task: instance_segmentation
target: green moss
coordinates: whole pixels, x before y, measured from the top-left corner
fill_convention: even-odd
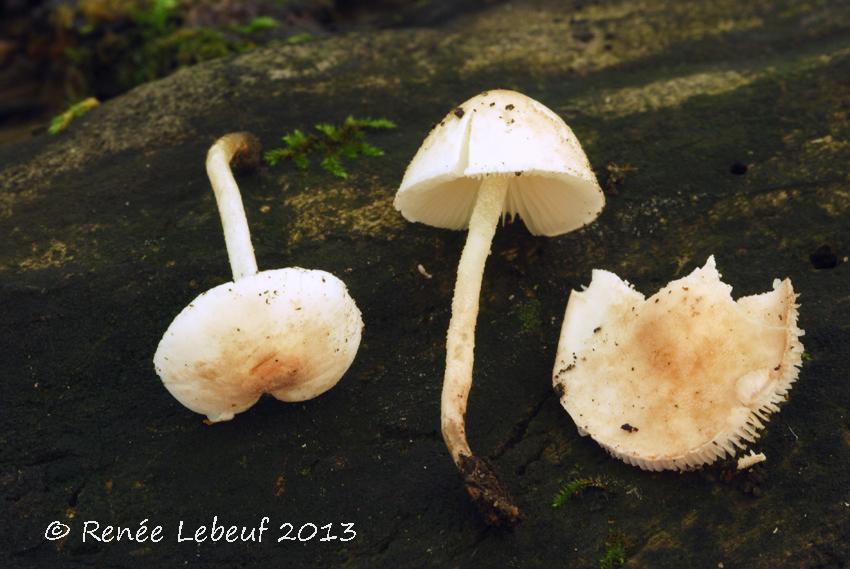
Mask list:
[[[606,550],[604,555],[599,561],[599,569],[613,569],[621,567],[625,564],[626,557],[625,546],[622,539],[618,537],[610,538],[606,544]]]
[[[143,35],[150,37],[157,37],[167,34],[174,29],[176,20],[178,16],[178,5],[177,0],[150,0],[132,10],[132,18],[139,27]]]
[[[135,0],[123,2],[116,0],[84,0],[78,3],[57,7],[52,14],[53,34],[51,40],[62,55],[61,65],[65,74],[66,90],[78,98],[93,94],[101,98],[111,97],[142,83],[163,77],[180,67],[248,50],[255,47],[234,28],[252,33],[267,29],[277,23],[268,17],[257,18],[244,27],[235,26],[219,29],[186,27],[187,3],[176,0]]]
[[[82,116],[92,109],[99,105],[99,101],[96,98],[90,97],[72,105],[64,112],[58,115],[51,120],[48,130],[50,134],[55,135],[65,130],[70,124],[74,120]]]
[[[298,128],[282,137],[284,146],[267,151],[264,155],[264,160],[273,167],[283,160],[291,160],[298,169],[305,170],[309,167],[310,161],[309,155],[317,155],[321,158],[320,165],[323,169],[335,176],[344,179],[348,177],[348,173],[343,164],[342,159],[354,159],[360,156],[383,156],[383,150],[366,142],[364,138],[366,130],[383,130],[395,128],[396,124],[387,119],[357,119],[349,115],[339,127],[329,123],[320,123],[315,125],[316,134],[306,134]]]
[[[310,42],[315,39],[313,35],[307,32],[298,33],[288,37],[286,40],[287,43],[293,45],[297,45]]]
[[[268,16],[260,16],[253,19],[252,21],[245,25],[235,25],[230,28],[233,30],[246,35],[250,35],[276,28],[279,24],[276,19]]]
[[[152,38],[139,49],[132,52],[119,64],[118,79],[122,87],[127,88],[164,76],[179,68],[241,52],[251,49],[254,45],[238,40],[233,40],[216,30],[205,28],[180,28],[165,36]]]
[[[543,322],[542,313],[542,303],[537,299],[528,299],[515,305],[511,312],[519,319],[521,325],[521,329],[526,332],[535,330],[541,327]]]
[[[573,480],[568,483],[558,491],[553,498],[552,505],[553,508],[559,508],[563,506],[572,498],[577,496],[587,488],[594,488],[602,490],[607,488],[606,483],[601,478],[596,477],[592,478],[580,478]]]

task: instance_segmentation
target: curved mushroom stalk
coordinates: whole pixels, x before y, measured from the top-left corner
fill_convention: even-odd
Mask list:
[[[465,414],[472,381],[476,324],[484,268],[497,225],[502,213],[509,182],[507,176],[491,175],[482,180],[470,220],[467,240],[460,259],[452,304],[452,313],[447,336],[447,355],[441,405],[441,427],[444,440],[455,463],[464,478],[467,490],[475,503],[481,509],[490,525],[514,524],[518,520],[519,513],[491,466],[473,454],[467,442],[465,428]]]
[[[234,280],[200,294],[173,320],[160,342],[154,357],[155,369],[170,393],[190,410],[207,415],[210,422],[224,421],[249,408],[266,392],[283,401],[303,401],[317,396],[334,386],[352,363],[358,349],[363,325],[360,312],[343,283],[333,275],[324,271],[290,268],[258,272],[244,209],[230,166],[249,165],[259,157],[259,143],[251,134],[235,133],[222,137],[208,151],[206,167],[221,216],[227,250]]]
[[[260,143],[251,133],[242,132],[227,134],[216,141],[207,153],[206,168],[215,196],[222,223],[226,246],[233,276],[234,282],[242,278],[256,274],[258,271],[246,216],[238,187],[231,171],[231,163],[236,167],[251,167],[259,161]]]

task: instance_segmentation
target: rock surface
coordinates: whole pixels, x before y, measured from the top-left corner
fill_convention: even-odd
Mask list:
[[[269,567],[597,567],[611,544],[621,544],[631,567],[845,567],[850,557],[850,199],[850,10],[846,3],[625,0],[571,5],[556,0],[526,0],[494,5],[424,28],[347,35],[300,46],[282,46],[188,69],[102,105],[57,137],[0,147],[0,350],[4,366],[0,386],[0,485],[4,499],[0,523],[0,562],[7,567]],[[688,473],[646,473],[610,458],[590,439],[580,437],[550,388],[553,358],[568,291],[588,282],[592,267],[611,269],[648,293],[699,265],[712,253],[737,296],[766,290],[774,277],[790,277],[799,293],[807,359],[796,386],[755,447],[769,458],[748,473],[734,473],[734,462]],[[341,384],[315,401],[288,405],[267,399],[229,423],[208,426],[170,397],[154,374],[151,357],[168,322],[198,293],[230,279],[217,212],[202,165],[207,146],[227,130],[251,130],[271,147],[284,132],[351,115],[390,117],[400,128],[368,136],[388,154],[353,163],[349,180],[278,165],[240,178],[260,268],[300,266],[329,270],[345,280],[367,323],[359,356]],[[391,199],[408,161],[432,124],[470,95],[494,86],[521,90],[560,113],[576,132],[609,195],[601,219],[584,230],[553,239],[531,237],[519,222],[498,230],[484,282],[468,428],[471,445],[495,464],[526,516],[512,534],[484,529],[466,497],[439,435],[439,396],[454,271],[465,234],[406,223],[392,208]],[[261,543],[176,542],[180,519],[184,536],[217,515],[220,523],[253,526],[269,515],[272,528]],[[165,526],[162,542],[81,543],[84,521],[136,527],[142,520]],[[302,525],[354,522],[353,541],[277,542],[283,522]],[[588,490],[554,510],[551,499],[560,488],[578,477],[602,477],[605,490]],[[53,519],[71,525],[68,538],[47,542],[43,531]]]

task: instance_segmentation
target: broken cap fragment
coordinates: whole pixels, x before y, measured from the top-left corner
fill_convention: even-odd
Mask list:
[[[230,170],[230,163],[258,150],[258,143],[246,132],[225,135],[213,145],[207,156],[207,169],[221,215],[227,249],[234,280],[216,287],[198,296],[172,321],[159,344],[154,359],[155,370],[171,394],[190,410],[206,415],[211,422],[231,420],[235,414],[250,408],[265,392],[283,401],[300,401],[316,397],[336,384],[352,363],[358,349],[363,325],[360,312],[341,280],[324,271],[290,268],[258,272],[240,193]]]
[[[736,469],[739,470],[744,470],[750,468],[755,465],[766,461],[768,457],[763,453],[755,453],[752,449],[749,453],[742,456],[737,460]]]
[[[736,452],[757,439],[770,414],[779,410],[798,374],[803,348],[799,338],[804,332],[797,327],[796,295],[789,279],[773,281],[773,291],[732,300],[730,286],[723,283],[711,256],[705,265],[684,278],[673,281],[648,299],[610,271],[594,270],[591,283],[584,291],[571,293],[560,336],[553,381],[561,401],[582,434],[588,434],[613,455],[630,464],[651,470],[695,468]]]

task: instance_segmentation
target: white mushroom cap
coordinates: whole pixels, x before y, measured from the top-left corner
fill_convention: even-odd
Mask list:
[[[704,267],[679,280],[675,280],[648,299],[612,273],[595,269],[591,283],[584,291],[571,293],[562,329],[553,380],[562,403],[582,433],[590,435],[610,453],[628,463],[650,470],[694,468],[735,452],[757,438],[770,414],[778,409],[798,375],[803,348],[799,338],[804,332],[797,327],[796,296],[789,280],[774,280],[773,291],[732,300],[731,287],[721,282],[712,256]]]
[[[207,415],[212,422],[231,420],[235,414],[250,408],[264,392],[284,401],[300,401],[316,397],[336,384],[352,363],[359,346],[363,324],[360,312],[341,281],[328,272],[296,268],[265,271],[218,286],[198,296],[175,318],[162,338],[154,358],[155,367],[165,386],[177,400],[193,411]]]
[[[430,133],[408,167],[394,203],[406,219],[444,228],[462,229],[468,226],[481,177],[491,175],[512,176],[503,208],[503,215],[520,216],[532,234],[554,236],[576,229],[594,220],[604,207],[604,197],[585,154],[571,129],[552,111],[537,101],[514,91],[492,90],[473,97],[448,114]]]

